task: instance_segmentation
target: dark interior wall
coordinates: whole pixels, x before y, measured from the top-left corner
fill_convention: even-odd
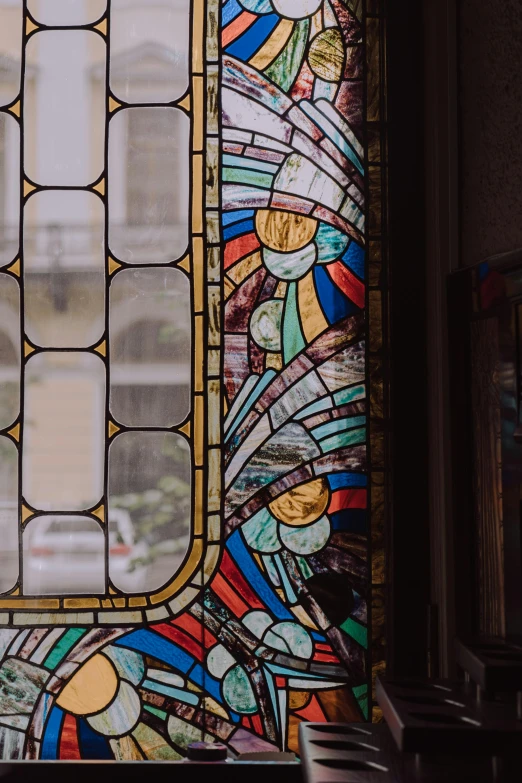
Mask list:
[[[491,255],[522,247],[522,0],[461,0],[458,4],[459,22],[459,72],[461,228],[461,261],[463,265],[473,264]]]

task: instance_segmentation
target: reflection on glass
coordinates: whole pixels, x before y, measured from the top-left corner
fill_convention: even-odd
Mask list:
[[[6,265],[15,260],[19,246],[19,209],[20,179],[20,135],[19,126],[14,117],[6,114],[0,114],[0,266]]]
[[[18,451],[13,443],[5,437],[0,437],[0,535],[2,543],[0,550],[0,594],[10,590],[15,586],[17,580],[19,567],[18,543]]]
[[[37,345],[45,347],[85,347],[95,344],[102,336],[104,329],[105,276],[104,271],[104,209],[100,199],[95,194],[79,191],[49,191],[38,193],[29,198],[24,211],[24,274],[26,329],[29,338]]]
[[[28,0],[28,9],[36,21],[52,26],[84,25],[95,22],[104,14],[107,5],[106,0]]]
[[[31,37],[26,46],[27,63],[37,72],[33,83],[26,82],[24,104],[25,120],[24,124],[25,168],[27,176],[38,184],[53,186],[85,186],[100,178],[104,165],[105,78],[106,47],[102,38],[94,32],[77,31],[43,31]]]
[[[190,375],[191,371],[190,350],[190,293],[188,280],[180,270],[160,268],[125,270],[116,275],[111,285],[110,302],[111,384],[110,406],[112,414],[117,421],[128,426],[169,427],[182,422],[189,412]]]
[[[110,85],[115,96],[128,103],[166,103],[181,97],[188,88],[189,56],[189,28],[190,0],[164,0],[152,3],[148,0],[135,0],[131,3],[126,0],[113,0],[111,24],[111,62]]]
[[[25,384],[25,418],[23,442],[23,494],[28,503],[37,509],[53,511],[85,510],[100,502],[103,492],[105,369],[101,359],[91,354],[78,352],[48,352],[30,358],[26,367]]]
[[[7,275],[0,273],[0,429],[4,429],[14,423],[19,413],[20,367],[20,319],[19,290],[16,281]]]
[[[120,111],[112,119],[109,126],[109,242],[112,254],[128,263],[165,263],[178,259],[185,251],[188,243],[189,177],[189,120],[180,110],[167,107],[151,108],[136,108]]]
[[[24,595],[80,594],[105,593],[105,545],[104,534],[98,523],[86,517],[64,515],[60,516],[39,516],[28,523],[23,535],[23,591]]]
[[[115,587],[128,592],[150,591],[160,587],[170,580],[182,563],[189,544],[191,498],[191,460],[189,447],[181,436],[171,433],[143,432],[127,432],[117,436],[109,448],[109,576]]]
[[[23,10],[23,0],[0,0],[0,10],[2,17],[2,22],[0,26],[0,106],[6,106],[16,99],[20,89],[20,56],[22,40]]]

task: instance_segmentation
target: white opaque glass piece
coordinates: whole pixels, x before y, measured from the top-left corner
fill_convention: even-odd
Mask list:
[[[0,28],[0,106],[6,106],[14,101],[20,90],[21,56],[23,21],[23,0],[0,0],[1,23]],[[33,75],[29,68],[25,77],[30,79]]]
[[[190,0],[163,0],[157,3],[146,0],[113,0],[111,8],[111,58],[110,85],[115,96],[128,103],[166,103],[177,99],[183,95],[188,88],[189,76],[189,40]]]
[[[105,213],[102,202],[96,195],[83,191],[66,191],[51,190],[33,194],[24,208],[24,272],[26,332],[30,340],[38,346],[57,348],[89,347],[100,340],[104,331],[105,277],[104,228]]]
[[[106,11],[106,0],[28,0],[28,9],[35,20],[43,24],[54,26],[84,25],[98,21]]]
[[[14,261],[19,251],[20,179],[20,133],[19,126],[14,117],[4,113],[0,115],[0,267]]]
[[[109,246],[114,256],[128,263],[168,263],[181,257],[186,250],[188,242],[189,189],[189,120],[180,110],[167,107],[145,107],[119,111],[109,124]]]
[[[56,594],[60,595],[105,593],[105,543],[103,531],[97,522],[86,517],[63,515],[58,516],[44,515],[30,521],[24,531],[23,538],[23,594],[36,596]]]
[[[191,493],[191,454],[187,443],[181,436],[171,433],[149,432],[127,432],[116,436],[109,449],[109,575],[113,586],[128,592],[152,591],[159,588],[169,581],[182,564],[190,539]]]
[[[104,449],[105,368],[101,358],[85,352],[48,352],[28,358],[25,376],[25,420],[23,438],[23,494],[26,501],[36,509],[47,511],[72,511],[85,510],[100,502],[103,493]]]
[[[110,291],[111,414],[119,423],[134,427],[168,427],[181,423],[187,416],[190,408],[191,354],[190,286],[187,277],[178,269],[156,267],[147,269],[129,269],[119,272],[113,280]]]
[[[25,170],[28,178],[40,185],[84,187],[94,182],[101,176],[104,166],[105,82],[106,44],[95,32],[77,30],[72,31],[42,31],[31,37],[26,48],[27,63],[37,74],[33,85],[26,81],[24,107]]]
[[[14,444],[5,437],[0,437],[0,533],[2,544],[0,548],[0,594],[10,590],[15,586],[19,572],[18,533],[18,452]]]
[[[19,289],[16,281],[8,275],[0,274],[0,429],[4,429],[14,423],[19,414],[20,396],[20,344],[21,340],[20,327],[20,306]]]

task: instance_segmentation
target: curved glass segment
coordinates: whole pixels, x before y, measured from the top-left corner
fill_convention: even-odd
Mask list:
[[[25,421],[23,439],[23,497],[33,508],[44,511],[71,511],[86,510],[101,502],[103,494],[104,452],[105,367],[100,357],[84,352],[54,352],[50,351],[28,358],[25,374]]]
[[[109,577],[114,587],[129,593],[151,592],[167,583],[178,570],[184,559],[190,542],[191,518],[191,454],[186,440],[177,434],[161,432],[127,432],[117,436],[110,446],[109,455]]]
[[[167,263],[178,259],[186,251],[188,243],[189,191],[189,120],[181,110],[167,107],[145,107],[119,111],[111,120],[109,128],[109,247],[115,257],[130,264]]]

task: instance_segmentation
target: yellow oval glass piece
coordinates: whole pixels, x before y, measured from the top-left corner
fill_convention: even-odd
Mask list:
[[[261,242],[270,249],[281,252],[291,252],[305,247],[315,236],[317,225],[317,220],[298,214],[276,210],[259,210],[256,217],[256,226],[257,234]]]
[[[313,523],[323,515],[329,503],[329,490],[327,480],[320,478],[291,489],[273,501],[270,505],[271,512],[278,520],[287,525],[294,526],[303,526]]]
[[[111,662],[103,654],[97,654],[85,663],[71,679],[57,699],[58,706],[76,715],[91,715],[104,709],[112,700],[116,692],[118,685],[116,672]]]

